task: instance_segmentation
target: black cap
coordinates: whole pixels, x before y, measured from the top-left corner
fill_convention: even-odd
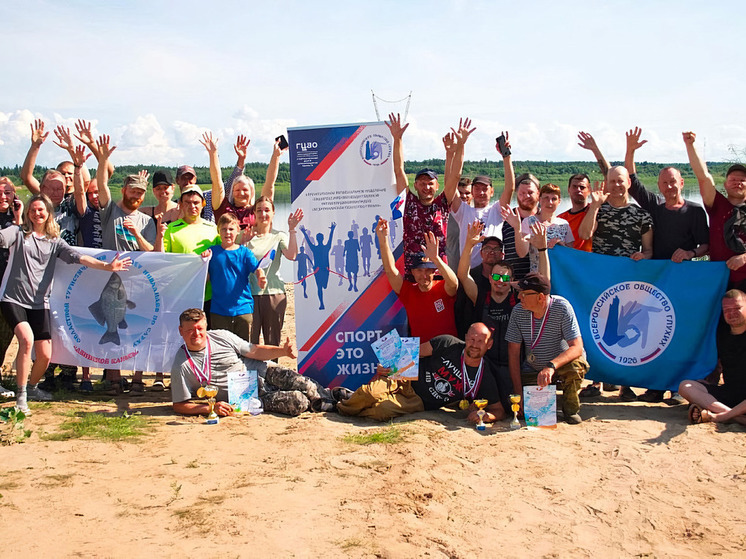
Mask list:
[[[500,248],[502,249],[503,247],[503,243],[501,239],[499,237],[495,236],[491,236],[484,238],[481,244],[483,248],[486,243],[493,242],[497,242]]]
[[[431,169],[426,168],[421,170],[417,173],[417,174],[415,178],[416,179],[423,175],[427,175],[429,178],[438,180],[437,179],[437,174]]]
[[[517,282],[516,286],[520,291],[531,290],[547,295],[551,292],[551,285],[549,280],[541,274],[537,272],[531,272],[522,279]]]
[[[423,268],[436,269],[436,265],[428,258],[425,256],[424,252],[418,252],[413,255],[413,259],[411,269]]]
[[[738,163],[729,167],[726,173],[726,177],[730,175],[733,172],[741,172],[746,173],[746,167],[742,164]]]
[[[490,177],[485,175],[477,175],[472,181],[472,185],[478,183],[484,184],[490,186],[492,186],[492,181]]]
[[[171,174],[169,170],[159,170],[154,173],[153,178],[153,187],[157,186],[161,184],[166,184],[170,185],[174,183],[173,182]]]

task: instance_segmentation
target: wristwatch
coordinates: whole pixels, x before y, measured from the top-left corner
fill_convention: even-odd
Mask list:
[[[556,367],[552,361],[551,361],[546,364],[547,368],[551,368],[552,370],[556,371]]]

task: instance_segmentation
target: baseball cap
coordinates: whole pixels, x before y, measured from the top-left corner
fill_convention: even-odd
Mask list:
[[[171,174],[169,170],[159,170],[154,173],[153,178],[153,187],[163,184],[167,184],[169,185],[173,183]]]
[[[472,185],[478,183],[484,184],[492,187],[492,183],[491,178],[485,175],[477,175],[472,181]]]
[[[729,167],[726,173],[726,177],[730,175],[731,173],[736,172],[741,172],[746,173],[746,167],[742,164],[738,163]]]
[[[422,268],[436,269],[436,265],[428,258],[427,258],[423,252],[419,252],[414,254],[413,263],[412,261],[411,269]]]
[[[147,191],[147,180],[143,180],[139,175],[135,174],[131,174],[126,176],[124,180],[123,185],[129,188],[136,188]]]
[[[196,177],[196,173],[192,167],[187,165],[182,165],[177,169],[176,176],[177,179],[183,175],[188,174],[190,174]]]
[[[551,289],[550,281],[543,275],[537,272],[531,272],[522,279],[517,282],[516,286],[520,291],[531,290],[547,295],[550,293]]]
[[[419,171],[416,176],[415,179],[419,178],[421,176],[425,175],[432,179],[437,179],[438,178],[436,172],[431,169],[426,168]]]
[[[189,194],[198,194],[204,201],[204,194],[202,190],[196,185],[189,185],[188,187],[183,190],[181,194],[180,199]]]
[[[485,238],[482,242],[481,246],[484,247],[486,243],[492,242],[496,242],[501,250],[503,247],[503,243],[501,239],[499,237],[495,236],[490,236]]]

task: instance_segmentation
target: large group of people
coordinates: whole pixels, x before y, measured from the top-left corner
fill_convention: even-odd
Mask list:
[[[567,424],[581,423],[580,400],[602,397],[604,390],[618,390],[621,400],[663,401],[665,392],[649,389],[637,396],[630,386],[612,386],[594,382],[580,389],[589,369],[575,311],[565,298],[552,294],[549,253],[556,245],[633,260],[664,259],[677,263],[702,257],[725,262],[730,271],[729,289],[722,299],[723,317],[717,335],[719,366],[706,380],[686,380],[666,403],[689,401],[691,421],[746,421],[746,363],[743,340],[746,330],[746,166],[735,164],[728,169],[722,195],[695,146],[694,132],[683,133],[685,148],[705,206],[683,199],[683,175],[673,166],[659,171],[658,194],[648,191],[636,175],[635,154],[646,142],[639,127],[627,132],[624,165],[610,166],[591,134],[579,132],[579,146],[593,153],[604,179],[592,187],[588,174],[570,176],[567,188],[571,209],[557,215],[563,189],[527,173],[515,175],[507,133],[495,145],[504,165],[504,187],[496,199],[491,176],[463,177],[466,144],[475,127],[465,118],[443,138],[445,165],[442,193],[437,172],[425,168],[416,173],[412,190],[404,166],[403,136],[409,125],[393,113],[386,123],[392,135],[396,194],[407,196],[403,217],[403,267],[398,267],[390,243],[394,223],[382,218],[359,236],[351,230],[337,254],[332,249],[333,223],[326,243],[321,232],[313,238],[302,224],[303,211],[291,212],[285,230],[275,228],[274,190],[283,149],[276,140],[260,197],[244,169],[250,140],[239,134],[234,146],[237,162],[226,182],[222,180],[217,139],[205,132],[200,142],[208,153],[211,188],[203,192],[191,165],[177,167],[175,184],[169,169],[158,170],[151,179],[156,206],[142,207],[150,182],[146,171],[125,177],[119,200],[113,201],[109,185],[114,168],[110,158],[115,149],[107,135],[94,139],[89,122],[78,120],[75,134],[58,125],[55,143],[70,156],[38,181],[34,176],[35,160],[49,133],[40,119],[31,124],[31,145],[20,176],[33,197],[24,206],[9,178],[0,177],[0,270],[5,277],[0,307],[0,350],[4,356],[14,334],[18,338],[17,393],[0,387],[0,395],[16,398],[18,408],[28,412],[28,399],[49,400],[52,389],[75,386],[77,369],[67,364],[51,364],[49,302],[56,258],[108,271],[126,270],[131,260],[118,257],[108,263],[77,253],[75,245],[119,251],[153,251],[200,254],[210,259],[203,308],[183,311],[178,329],[185,342],[176,354],[170,374],[173,409],[182,414],[205,414],[208,408],[196,400],[199,386],[209,381],[219,387],[217,414],[233,413],[227,401],[227,372],[249,366],[259,372],[260,395],[266,410],[295,415],[311,409],[383,419],[457,403],[468,411],[468,421],[478,421],[474,399],[487,399],[484,420],[497,421],[506,418],[511,394],[522,394],[522,386],[557,384],[562,392],[561,411]],[[347,279],[350,291],[357,291],[358,251],[363,255],[363,275],[370,276],[371,247],[375,243],[387,281],[406,311],[411,336],[420,338],[420,376],[414,381],[395,379],[380,365],[372,381],[356,390],[330,389],[271,361],[281,357],[295,358],[295,343],[281,337],[287,301],[279,270],[281,257],[296,261],[305,296],[307,272],[313,270],[321,307],[331,271]],[[128,383],[117,369],[104,370],[106,389],[115,395],[145,391],[141,370]],[[80,391],[93,390],[89,369],[83,369]],[[166,389],[164,372],[156,372],[152,390]],[[85,164],[92,154],[98,165],[93,179]],[[336,273],[330,268],[329,253],[339,260]]]

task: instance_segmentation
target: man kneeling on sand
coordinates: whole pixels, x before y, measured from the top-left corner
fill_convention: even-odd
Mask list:
[[[420,345],[419,379],[415,381],[389,379],[390,370],[379,365],[376,375],[368,384],[357,389],[350,398],[337,404],[339,414],[367,417],[383,421],[399,416],[426,410],[434,410],[459,401],[470,402],[468,421],[476,424],[479,420],[473,399],[486,399],[489,403],[485,409],[484,421],[489,423],[504,419],[506,415],[500,400],[499,390],[488,360],[482,359],[493,343],[491,330],[484,323],[475,323],[468,330],[464,342],[451,335],[439,335]]]
[[[228,372],[256,370],[258,374],[259,395],[265,411],[296,416],[307,410],[318,411],[333,411],[336,402],[333,396],[344,397],[350,394],[337,390],[334,394],[309,378],[298,374],[293,370],[265,361],[284,357],[296,358],[296,349],[288,337],[283,346],[254,345],[225,330],[207,330],[205,313],[201,309],[194,308],[183,311],[179,318],[179,332],[185,342],[176,353],[171,370],[171,385],[173,408],[175,412],[187,415],[198,415],[207,414],[209,410],[208,404],[193,401],[200,387],[208,383],[218,387],[215,410],[219,416],[232,415],[233,409],[228,402]]]

